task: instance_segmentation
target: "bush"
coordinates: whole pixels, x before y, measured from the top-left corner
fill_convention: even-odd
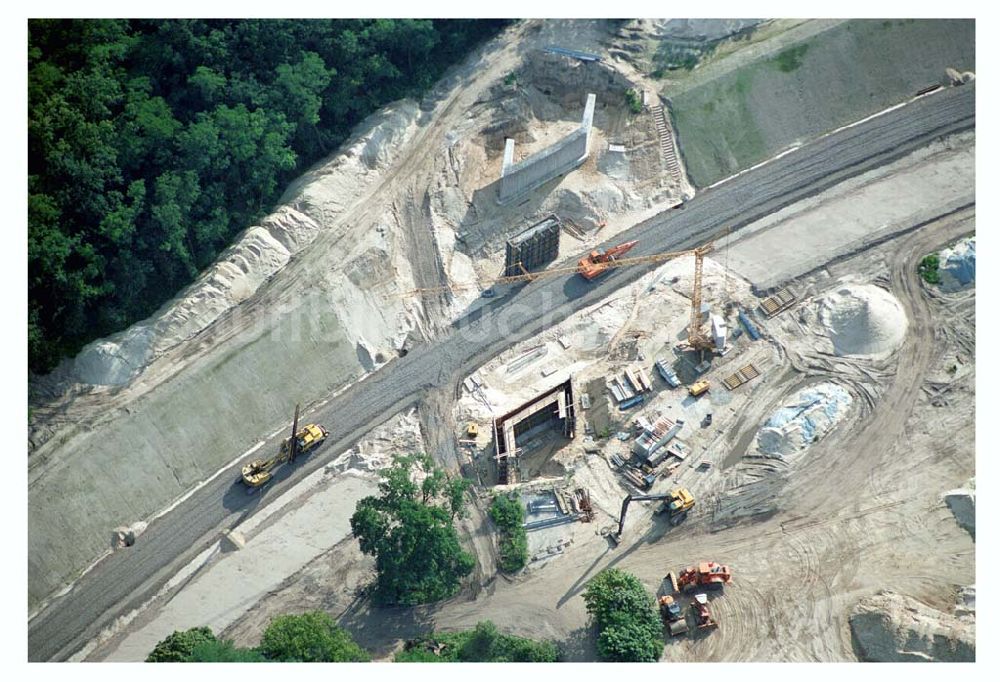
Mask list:
[[[590,580],[584,593],[584,602],[599,631],[598,642],[598,655],[602,660],[627,662],[654,661],[658,660],[663,649],[662,626],[654,604],[653,598],[634,575],[615,569],[606,569]]]
[[[200,645],[217,643],[216,637],[209,627],[198,627],[182,631],[176,631],[158,643],[146,659],[146,662],[186,662],[190,660],[193,651]]]
[[[804,56],[808,49],[808,44],[802,44],[785,49],[774,58],[774,62],[779,70],[783,72],[791,72],[797,69],[802,65]]]
[[[482,621],[472,630],[453,633],[433,633],[428,637],[413,643],[411,647],[395,656],[395,662],[554,662],[558,660],[558,652],[551,642],[539,642],[525,638],[502,634],[492,621]]]
[[[938,254],[931,254],[924,257],[921,261],[918,267],[918,274],[929,284],[939,284],[941,280],[939,269],[940,261]]]
[[[244,662],[263,662],[267,660],[257,651],[253,649],[243,649],[235,647],[232,641],[221,641],[216,640],[202,642],[194,647],[191,655],[187,660],[191,662],[202,662],[206,663],[219,662],[239,663]]]
[[[619,662],[657,662],[663,649],[662,635],[659,624],[652,625],[629,622],[606,626],[600,633],[597,644],[599,657],[604,661]]]
[[[263,635],[258,649],[267,659],[275,661],[317,662],[361,662],[370,660],[368,653],[355,643],[348,633],[337,625],[328,614],[321,612],[311,612],[298,615],[283,615],[273,619]]]
[[[625,90],[625,98],[627,106],[630,112],[634,114],[638,114],[642,112],[642,103],[641,98],[632,88]]]
[[[524,510],[519,500],[515,494],[497,496],[491,505],[489,512],[490,516],[496,524],[500,532],[499,545],[500,556],[499,566],[502,571],[509,573],[516,572],[525,566],[528,560],[527,539],[526,533],[523,527],[524,519]]]

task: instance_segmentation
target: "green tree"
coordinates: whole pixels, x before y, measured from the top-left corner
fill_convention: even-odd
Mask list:
[[[195,648],[206,643],[211,644],[217,641],[213,632],[208,627],[199,627],[181,631],[176,631],[160,642],[156,646],[146,659],[146,662],[184,662],[189,660]]]
[[[587,609],[599,631],[598,642],[598,653],[602,660],[615,661],[657,661],[663,649],[662,626],[654,605],[654,600],[635,576],[617,569],[607,569],[598,574],[588,584],[584,592],[584,599]]]
[[[321,612],[311,612],[298,615],[285,615],[274,618],[264,632],[258,650],[266,659],[277,661],[324,662],[358,662],[371,660],[369,655],[355,643],[348,633],[337,625],[328,614]]]
[[[221,662],[241,663],[248,662],[264,662],[268,661],[259,652],[253,649],[236,648],[232,641],[222,641],[214,640],[202,642],[194,646],[190,655],[186,660],[190,662],[202,662],[206,663]]]
[[[489,512],[491,517],[496,524],[500,532],[499,545],[500,558],[499,565],[502,570],[508,573],[518,571],[526,565],[528,559],[527,538],[523,525],[524,521],[524,510],[516,495],[499,495],[493,500]]]
[[[380,603],[409,605],[433,602],[453,595],[459,588],[460,580],[471,572],[475,562],[472,556],[461,548],[453,522],[455,516],[462,513],[467,482],[445,481],[443,472],[438,471],[428,455],[396,457],[379,486],[379,495],[366,497],[359,502],[351,519],[352,531],[363,553],[375,556],[376,562],[375,598]],[[425,476],[419,486],[414,480],[417,467]]]
[[[323,143],[322,138],[316,126],[320,121],[320,111],[322,104],[322,94],[336,73],[336,69],[327,69],[323,60],[316,52],[305,52],[297,64],[283,64],[277,67],[274,94],[276,98],[272,106],[284,113],[287,119],[296,122],[297,129],[296,133],[300,142],[297,146],[310,156],[322,151]]]
[[[658,662],[663,649],[663,643],[660,627],[656,624],[639,623],[630,621],[617,624],[611,624],[601,630],[597,643],[598,655],[603,661],[620,662]]]

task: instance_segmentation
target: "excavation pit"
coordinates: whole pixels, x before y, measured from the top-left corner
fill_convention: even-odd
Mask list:
[[[506,485],[516,483],[550,473],[551,469],[558,468],[557,475],[563,468],[551,460],[553,454],[575,437],[575,410],[572,377],[493,420],[497,484]]]

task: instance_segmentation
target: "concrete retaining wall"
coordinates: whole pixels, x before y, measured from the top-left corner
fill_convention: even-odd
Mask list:
[[[588,156],[590,136],[596,99],[596,95],[588,94],[581,126],[558,142],[536,154],[513,164],[514,140],[506,139],[504,157],[499,186],[499,203],[504,204],[533,190],[553,178],[574,169],[583,163]]]

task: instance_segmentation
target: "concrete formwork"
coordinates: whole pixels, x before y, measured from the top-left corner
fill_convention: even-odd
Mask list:
[[[558,256],[560,229],[560,221],[553,213],[506,242],[504,276],[508,277],[522,274],[522,268],[528,272],[532,272],[552,261]]]
[[[506,139],[499,189],[499,203],[504,204],[538,187],[550,179],[574,169],[583,163],[588,156],[591,130],[597,95],[590,93],[587,97],[585,109],[580,127],[556,143],[536,154],[517,163],[513,163],[514,140]]]

